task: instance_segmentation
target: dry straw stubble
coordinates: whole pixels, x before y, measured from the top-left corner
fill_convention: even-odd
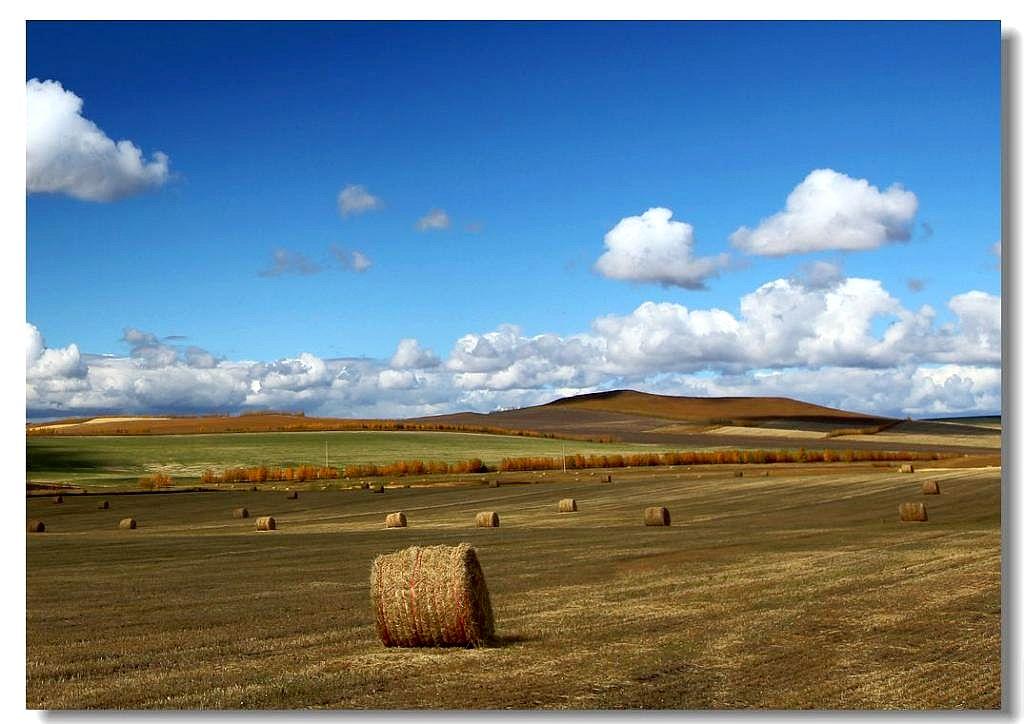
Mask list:
[[[491,528],[499,527],[500,523],[499,517],[497,513],[492,511],[477,512],[475,519],[476,527]]]
[[[928,521],[927,509],[923,503],[913,502],[906,502],[900,504],[898,509],[899,511],[900,520],[904,522],[923,522]]]
[[[484,646],[494,638],[494,619],[485,578],[474,548],[465,543],[454,546],[411,547],[392,554],[378,556],[372,563],[370,585],[378,636],[385,646],[413,647],[422,646]]]
[[[658,506],[644,508],[644,524],[647,526],[671,526],[671,520],[669,511],[666,507]]]

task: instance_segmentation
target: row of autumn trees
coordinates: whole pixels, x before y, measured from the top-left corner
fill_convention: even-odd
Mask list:
[[[546,470],[570,469],[737,464],[864,462],[896,462],[940,459],[952,455],[933,452],[860,450],[801,450],[778,449],[695,451],[652,453],[573,455],[549,457],[541,456],[513,457],[504,458],[497,469],[503,472]],[[331,479],[440,474],[488,473],[489,469],[479,457],[452,463],[435,460],[409,459],[386,464],[351,464],[343,468],[308,465],[285,467],[232,467],[219,472],[209,469],[205,470],[201,479],[204,484],[232,483],[299,482]]]
[[[730,450],[624,454],[570,455],[564,457],[525,457],[503,458],[499,470],[508,472],[542,470],[569,469],[691,465],[843,462],[891,462],[917,460],[935,460],[949,455],[929,452],[856,450],[800,450]]]
[[[385,464],[352,464],[341,469],[331,466],[302,465],[291,467],[238,467],[228,468],[219,473],[211,469],[205,470],[200,478],[203,484],[234,483],[254,483],[286,481],[298,482],[345,478],[439,474],[453,473],[458,474],[486,472],[487,468],[479,458],[449,463],[442,461],[406,460]]]

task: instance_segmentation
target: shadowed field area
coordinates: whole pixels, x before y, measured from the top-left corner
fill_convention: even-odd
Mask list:
[[[692,708],[996,708],[1000,701],[1000,470],[947,468],[902,475],[887,468],[836,464],[733,477],[729,470],[614,470],[612,484],[589,472],[517,486],[389,489],[383,496],[357,491],[302,492],[297,501],[273,491],[108,497],[110,510],[98,510],[96,496],[66,496],[64,505],[31,498],[26,514],[46,521],[47,531],[27,538],[27,705],[48,708],[291,708],[295,707]],[[385,650],[376,639],[367,583],[373,557],[410,545],[463,542],[477,545],[497,617],[498,646],[477,650]],[[278,518],[279,531],[256,534],[253,520],[232,520],[231,509],[238,506]],[[929,522],[901,525],[895,511],[902,501],[927,502]],[[672,528],[644,528],[640,519],[647,504],[671,509]],[[501,528],[475,529],[472,518],[481,509],[500,512]],[[384,530],[384,514],[400,509],[408,515],[409,528]],[[560,515],[555,506],[561,497],[576,497],[580,512]],[[919,487],[926,478],[940,481],[942,495],[923,497]],[[139,520],[137,531],[118,530],[116,521],[130,514]]]
[[[234,466],[324,464],[326,443],[330,464],[339,467],[351,464],[384,463],[411,458],[452,462],[470,458],[481,458],[486,464],[497,465],[504,456],[560,455],[563,449],[569,454],[661,451],[666,446],[622,443],[609,444],[497,435],[436,432],[356,432],[249,433],[194,435],[27,437],[28,481],[33,482],[66,482],[86,486],[133,486],[141,475],[161,472],[176,478],[197,480],[206,468],[221,469]]]

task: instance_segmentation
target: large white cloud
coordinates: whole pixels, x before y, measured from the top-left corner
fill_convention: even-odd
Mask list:
[[[819,169],[811,172],[787,197],[785,209],[763,220],[753,230],[742,226],[729,237],[735,246],[747,253],[772,256],[826,250],[860,250],[876,248],[888,242],[909,240],[912,222],[918,207],[917,196],[896,183],[881,191],[864,179],[855,179],[831,169]]]
[[[909,310],[875,279],[837,277],[830,272],[827,284],[801,278],[771,280],[740,298],[738,314],[722,309],[691,309],[676,303],[645,302],[629,313],[596,318],[588,331],[572,335],[528,335],[514,325],[460,337],[443,361],[412,338],[401,340],[390,360],[324,359],[309,353],[269,362],[230,362],[195,347],[180,349],[162,342],[152,333],[129,328],[124,335],[130,353],[117,357],[82,356],[76,345],[48,349],[38,331],[29,325],[26,349],[29,416],[107,412],[216,411],[260,408],[299,409],[313,414],[363,416],[418,416],[466,409],[482,411],[541,403],[558,396],[622,387],[677,394],[730,395],[783,395],[860,411],[894,415],[934,415],[998,410],[1000,403],[1001,326],[999,297],[976,290],[956,295],[947,302],[952,321],[943,324],[929,305]]]
[[[26,83],[27,99],[27,192],[32,193],[61,193],[83,200],[102,202],[117,200],[164,184],[169,176],[169,160],[166,154],[157,152],[147,161],[138,147],[129,140],[113,141],[93,122],[82,115],[83,100],[56,81],[32,79]]]
[[[713,257],[693,257],[694,231],[690,224],[672,220],[673,212],[668,208],[654,207],[640,215],[623,218],[604,237],[606,250],[595,264],[595,269],[604,276],[615,279],[639,282],[652,282],[691,289],[703,289],[705,281],[728,263],[728,255],[724,254]]]

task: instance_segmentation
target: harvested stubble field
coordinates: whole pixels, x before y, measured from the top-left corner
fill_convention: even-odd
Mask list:
[[[27,535],[27,703],[30,708],[294,708],[298,707],[677,708],[994,708],[1000,705],[1000,470],[949,469],[900,475],[890,469],[837,464],[734,478],[730,470],[615,470],[612,484],[585,473],[528,485],[395,489],[378,496],[359,491],[304,492],[297,501],[269,492],[110,496],[110,511],[97,510],[95,496],[65,496],[65,505],[29,499],[27,517],[46,520],[47,533]],[[375,637],[368,585],[372,558],[407,546],[463,542],[475,544],[490,587],[500,641],[488,649],[384,649]],[[929,523],[899,524],[897,504],[918,499],[925,476],[940,481],[942,495],[927,497]],[[233,507],[277,518],[279,531],[256,534],[253,520],[232,519]],[[642,513],[651,504],[671,510],[672,527],[644,527]],[[484,509],[500,513],[501,528],[475,528],[474,515]],[[408,514],[409,528],[384,530],[384,515],[399,509]],[[559,516],[557,501],[576,497],[579,513]],[[117,530],[117,519],[137,517],[138,530]]]

